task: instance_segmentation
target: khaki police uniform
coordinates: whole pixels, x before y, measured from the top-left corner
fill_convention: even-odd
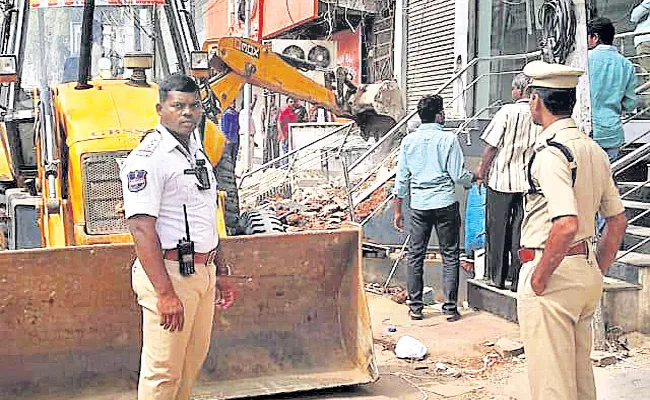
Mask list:
[[[163,329],[153,286],[138,259],[132,267],[132,285],[143,313],[143,341],[138,396],[139,400],[164,399],[189,399],[192,385],[196,378],[208,352],[213,320],[216,270],[212,260],[218,241],[216,226],[216,211],[217,203],[216,180],[210,169],[210,164],[197,141],[192,137],[189,142],[189,152],[162,126],[158,126],[155,131],[150,132],[122,163],[120,176],[122,181],[125,213],[126,218],[140,214],[156,217],[156,230],[163,250],[175,249],[180,239],[186,237],[183,205],[186,205],[191,239],[195,244],[195,273],[188,276],[181,276],[178,262],[174,251],[165,251],[161,256],[176,293],[183,303],[185,322],[182,332],[173,332]],[[208,167],[211,190],[198,190],[196,176],[184,172],[195,167],[198,159],[203,159]]]
[[[572,118],[558,120],[542,132],[535,144],[535,158],[530,167],[530,180],[537,193],[529,193],[526,198],[521,242],[523,255],[529,259],[522,267],[518,295],[518,318],[527,357],[532,400],[581,400],[596,399],[592,365],[589,357],[592,346],[591,321],[601,295],[603,280],[590,242],[595,233],[595,217],[598,211],[607,218],[625,211],[612,177],[607,155],[594,141],[577,129]],[[531,278],[544,250],[554,219],[563,216],[576,216],[579,222],[578,231],[568,254],[551,276],[544,292],[536,296],[531,287]],[[574,88],[582,71],[561,65],[535,62],[526,66],[524,72],[532,78],[532,86],[558,88]],[[570,160],[559,147],[569,150]],[[553,141],[561,146],[552,146]]]

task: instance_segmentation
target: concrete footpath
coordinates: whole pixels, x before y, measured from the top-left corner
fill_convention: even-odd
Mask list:
[[[292,399],[363,399],[373,400],[388,399],[443,399],[470,400],[476,399],[529,400],[525,354],[512,358],[505,358],[498,355],[497,343],[501,337],[518,342],[519,330],[517,325],[487,313],[464,310],[462,319],[456,322],[447,322],[445,316],[429,308],[423,321],[411,321],[406,314],[406,306],[394,303],[388,297],[369,294],[369,302],[372,319],[376,353],[381,375],[380,380],[374,384],[337,391],[320,392],[273,398]],[[621,358],[616,364],[605,367],[594,367],[599,400],[650,399],[650,337],[633,333],[628,335],[629,357]],[[428,347],[430,353],[423,361],[411,362],[398,359],[389,347],[403,335],[408,335],[418,339]],[[394,327],[396,332],[389,332],[389,327]]]
[[[269,396],[264,399],[345,399],[368,400],[400,399],[407,400],[434,399],[479,400],[483,399],[516,400],[529,400],[527,383],[525,354],[512,357],[503,357],[499,354],[517,354],[518,326],[488,313],[462,310],[462,318],[456,322],[447,322],[444,316],[428,306],[425,310],[425,319],[413,322],[407,315],[407,307],[396,303],[386,296],[368,294],[375,342],[375,350],[380,372],[380,380],[373,384],[337,390],[322,391],[282,396]],[[629,350],[629,357],[623,357],[614,365],[595,368],[599,400],[635,400],[650,399],[650,337],[633,333],[626,336]],[[74,397],[92,400],[133,400],[137,398],[135,390],[138,378],[135,374],[126,382],[107,382],[94,388],[88,388]],[[413,336],[428,347],[428,355],[424,360],[411,362],[397,358],[393,351],[395,344],[402,335]],[[70,400],[71,396],[50,394],[28,398],[32,400]]]

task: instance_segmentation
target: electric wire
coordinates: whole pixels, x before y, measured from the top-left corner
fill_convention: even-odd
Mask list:
[[[545,0],[538,12],[538,19],[542,28],[543,34],[541,46],[543,55],[545,61],[563,64],[565,63],[569,54],[575,49],[576,19],[575,11],[573,5],[572,0]]]

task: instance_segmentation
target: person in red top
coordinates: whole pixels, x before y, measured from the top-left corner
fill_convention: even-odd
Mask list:
[[[298,116],[296,112],[298,106],[296,102],[293,98],[287,98],[286,104],[279,112],[277,123],[277,138],[282,156],[283,155],[287,154],[289,149],[288,142],[288,124],[298,122]],[[289,163],[286,158],[280,161],[280,166],[285,166]]]

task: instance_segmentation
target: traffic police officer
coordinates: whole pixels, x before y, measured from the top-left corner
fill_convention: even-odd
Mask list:
[[[534,61],[525,66],[524,73],[532,78],[530,107],[533,121],[544,128],[534,146],[535,156],[529,164],[528,178],[530,187],[526,200],[520,251],[522,266],[518,296],[518,315],[522,337],[527,355],[531,392],[533,400],[581,400],[596,399],[592,365],[589,357],[592,344],[591,321],[602,291],[602,274],[613,261],[627,225],[622,203],[612,177],[607,155],[593,140],[577,129],[575,122],[570,116],[576,102],[576,86],[583,71],[567,66]],[[595,234],[595,216],[599,212],[607,219],[607,227],[596,250],[592,251],[591,240]]]
[[[197,174],[201,167],[210,164],[193,134],[202,112],[196,83],[190,77],[174,74],[160,83],[160,101],[156,107],[161,120],[159,126],[147,135],[122,164],[120,176],[122,181],[125,214],[134,239],[137,258],[132,268],[132,285],[143,313],[143,342],[138,393],[139,400],[164,399],[189,399],[192,385],[198,375],[209,348],[215,303],[216,269],[213,262],[218,242],[216,227],[217,194],[215,177],[211,171],[203,169],[204,174]],[[183,271],[179,266],[179,240],[194,241],[194,271]],[[184,205],[186,209],[190,237],[186,237]],[[232,292],[228,291],[228,300],[224,306],[229,306],[233,299]]]

